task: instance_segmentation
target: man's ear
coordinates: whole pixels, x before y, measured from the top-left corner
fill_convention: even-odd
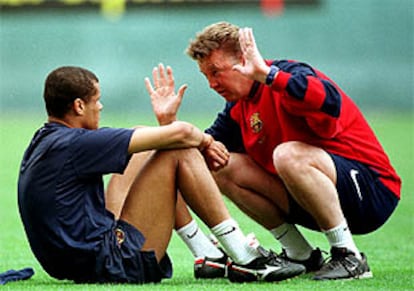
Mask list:
[[[83,100],[80,98],[76,98],[73,103],[73,105],[74,113],[78,115],[83,115],[85,105]]]

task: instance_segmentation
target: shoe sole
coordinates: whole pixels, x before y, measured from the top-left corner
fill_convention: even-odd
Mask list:
[[[354,276],[350,277],[338,278],[320,278],[314,277],[313,280],[321,281],[326,280],[353,280],[366,279],[373,278],[373,273],[370,271],[366,272],[365,272],[359,275]]]
[[[238,266],[232,266],[228,271],[228,277],[230,281],[236,283],[253,282],[262,281],[271,282],[275,282],[285,280],[305,273],[305,269],[286,272],[286,270],[280,269],[278,273],[277,270],[271,268],[264,270],[253,271],[250,269],[243,268]]]
[[[227,268],[226,264],[215,262],[201,260],[203,261],[196,261],[194,268],[194,275],[196,279],[210,279],[225,278],[226,276],[226,268]]]

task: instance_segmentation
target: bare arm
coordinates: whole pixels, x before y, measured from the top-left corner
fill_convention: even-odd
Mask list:
[[[136,128],[131,138],[128,150],[130,154],[147,150],[158,149],[169,149],[180,148],[197,147],[201,149],[201,150],[209,146],[213,140],[211,136],[204,133],[199,129],[193,125],[189,123],[181,121],[176,121],[167,125],[156,127],[144,127]]]
[[[213,139],[210,135],[204,133],[199,129],[190,123],[181,121],[177,121],[177,113],[187,86],[183,85],[175,93],[175,83],[172,69],[168,65],[165,69],[164,64],[160,64],[152,70],[153,86],[149,78],[145,78],[145,86],[151,98],[152,107],[160,127],[147,127],[136,129],[131,139],[129,149],[129,153],[133,153],[153,149],[167,149],[180,148],[197,147],[201,150],[205,149],[212,143]]]

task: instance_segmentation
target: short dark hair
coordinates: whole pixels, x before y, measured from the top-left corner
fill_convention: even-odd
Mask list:
[[[88,102],[90,97],[96,94],[96,90],[95,83],[98,83],[99,81],[95,74],[88,70],[80,67],[70,66],[63,66],[52,71],[46,78],[44,89],[44,99],[47,113],[50,116],[61,118],[69,111],[74,100],[79,98]]]

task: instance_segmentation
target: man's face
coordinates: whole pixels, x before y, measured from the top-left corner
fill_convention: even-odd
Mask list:
[[[103,106],[101,102],[100,101],[100,88],[99,83],[95,82],[96,91],[97,93],[91,97],[90,98],[89,102],[84,102],[84,117],[83,128],[92,129],[92,130],[100,128],[99,127],[100,113],[103,108]]]
[[[223,97],[227,101],[235,101],[247,97],[250,91],[251,86],[253,82],[245,77],[240,73],[232,69],[234,65],[241,62],[242,60],[233,55],[226,53],[221,50],[215,50],[207,57],[198,63],[200,71],[204,74],[208,81],[210,87]]]

